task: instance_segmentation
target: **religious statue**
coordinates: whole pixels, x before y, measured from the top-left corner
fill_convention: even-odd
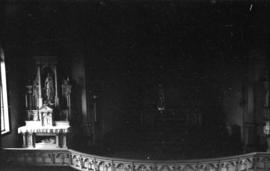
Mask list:
[[[38,111],[36,110],[32,110],[33,117],[33,121],[39,121]]]
[[[47,77],[46,77],[44,86],[45,92],[46,103],[48,104],[52,104],[54,102],[53,98],[54,100],[54,81],[51,75],[48,73]]]
[[[39,86],[38,81],[36,78],[33,82],[33,105],[34,109],[37,109],[38,108],[38,104],[39,92]]]
[[[67,78],[67,79],[63,81],[62,88],[63,104],[64,111],[63,109],[62,114],[63,115],[62,118],[66,120],[70,117],[69,114],[70,116],[71,108],[71,104],[70,99],[71,89],[72,87],[69,82],[69,78]]]
[[[162,83],[161,85],[160,83],[158,86],[159,90],[158,91],[159,100],[157,106],[158,109],[162,114],[165,109],[165,93],[163,87]]]
[[[71,86],[69,82],[69,78],[67,78],[67,79],[63,81],[62,88],[62,93],[64,97],[66,97],[70,96],[71,90]]]
[[[32,85],[28,85],[26,86],[27,92],[25,96],[25,106],[28,110],[32,109],[32,92],[33,94],[32,89]]]

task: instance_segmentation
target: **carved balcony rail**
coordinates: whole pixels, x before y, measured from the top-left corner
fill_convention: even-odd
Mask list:
[[[270,170],[270,153],[251,153],[243,155],[226,157],[220,158],[207,159],[189,160],[165,161],[140,160],[124,159],[103,157],[81,153],[70,149],[71,155],[71,161],[70,166],[77,169],[81,170],[106,171],[236,171],[247,170],[251,171],[264,170]]]
[[[2,156],[2,160],[6,162],[8,164],[18,164],[27,165],[46,166],[69,166],[70,164],[70,152],[67,150],[57,149],[53,150],[39,149],[35,149],[15,148],[10,148],[2,150],[1,158]]]
[[[87,154],[73,150],[51,150],[7,149],[3,149],[2,152],[5,160],[10,163],[21,164],[35,165],[44,166],[68,166],[78,170],[87,171],[265,171],[270,170],[270,153],[261,152],[255,153],[251,153],[242,155],[225,157],[219,158],[203,159],[189,160],[179,160],[161,161],[145,160],[123,159],[119,158],[105,157],[94,155]]]

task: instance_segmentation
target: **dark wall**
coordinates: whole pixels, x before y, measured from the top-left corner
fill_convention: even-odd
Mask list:
[[[262,7],[262,14],[258,10],[247,13],[248,3],[220,3],[215,4],[207,3],[178,3],[164,3],[138,3],[133,6],[129,4],[118,4],[108,3],[98,6],[93,6],[93,10],[88,13],[89,17],[88,21],[90,26],[86,36],[88,37],[87,44],[91,56],[87,56],[86,63],[88,89],[99,96],[98,102],[99,108],[97,112],[100,122],[97,129],[103,134],[119,127],[125,123],[133,123],[140,125],[140,115],[154,115],[158,113],[156,106],[158,99],[158,84],[163,83],[165,91],[167,108],[176,109],[178,114],[190,113],[192,108],[197,108],[203,115],[205,124],[212,125],[226,124],[242,126],[243,105],[241,106],[243,98],[243,86],[247,78],[248,69],[247,65],[250,48],[259,48],[264,41],[254,30],[261,30],[264,34],[268,32],[256,22],[255,16],[263,16],[266,8]]]

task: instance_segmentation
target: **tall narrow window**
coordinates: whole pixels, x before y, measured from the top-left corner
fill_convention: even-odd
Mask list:
[[[0,46],[0,63],[1,79],[0,86],[1,104],[1,134],[2,134],[6,133],[10,131],[9,118],[8,106],[7,91],[6,76],[6,72],[5,61],[3,49]]]

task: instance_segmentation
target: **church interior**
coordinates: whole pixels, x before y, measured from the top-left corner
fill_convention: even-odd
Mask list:
[[[0,35],[1,77],[1,167],[7,170],[36,170],[37,165],[40,170],[56,170],[137,171],[165,171],[248,170],[270,170],[270,112],[269,93],[270,89],[269,48],[269,19],[270,3],[266,0],[200,0],[196,1],[180,0],[54,0],[37,0],[25,1],[8,0],[0,2],[1,20]],[[25,167],[18,167],[21,163]]]

